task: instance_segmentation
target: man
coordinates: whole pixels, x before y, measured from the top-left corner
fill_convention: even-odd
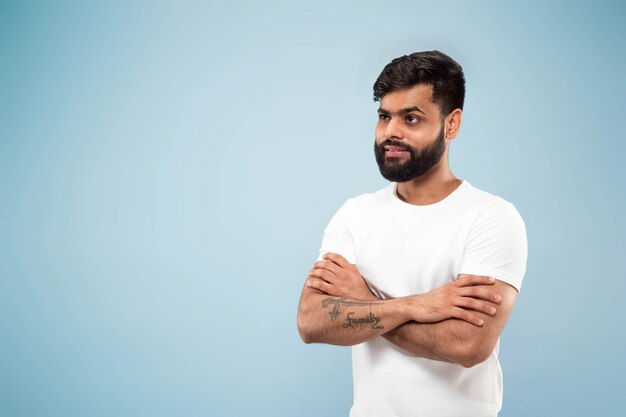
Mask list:
[[[298,313],[298,329],[304,342],[353,346],[354,403],[350,411],[350,417],[433,416],[496,416],[502,404],[502,374],[498,359],[499,337],[512,311],[526,269],[527,247],[525,225],[514,205],[502,198],[473,187],[468,181],[455,178],[448,164],[449,145],[460,131],[465,90],[464,74],[459,64],[440,51],[415,53],[395,59],[384,68],[374,85],[374,98],[379,104],[374,150],[381,174],[392,183],[378,191],[349,199],[333,217],[325,230],[319,258],[310,271],[302,292]]]

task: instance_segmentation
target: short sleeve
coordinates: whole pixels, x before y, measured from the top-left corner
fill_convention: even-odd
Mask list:
[[[348,224],[350,217],[350,204],[351,200],[347,200],[339,209],[331,219],[324,231],[322,243],[319,252],[318,261],[321,260],[323,255],[329,252],[338,253],[348,260],[350,263],[355,264],[355,252],[353,239]]]
[[[520,291],[523,278],[526,270],[527,256],[527,239],[525,223],[514,205],[509,202],[505,202],[484,208],[476,217],[467,237],[459,274],[468,274],[490,276],[508,283]]]

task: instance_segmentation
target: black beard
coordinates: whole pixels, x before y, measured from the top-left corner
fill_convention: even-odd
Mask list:
[[[409,146],[405,142],[401,141],[387,139],[379,145],[374,142],[375,157],[381,173],[384,178],[393,182],[406,182],[416,178],[426,173],[435,165],[439,162],[445,151],[444,126],[442,125],[439,134],[433,143],[424,148],[420,152]],[[402,149],[408,151],[410,155],[408,161],[402,162],[397,158],[386,158],[384,146],[394,146]]]

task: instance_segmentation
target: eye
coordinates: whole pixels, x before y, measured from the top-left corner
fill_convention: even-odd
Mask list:
[[[406,117],[406,121],[411,124],[415,124],[419,122],[421,119],[418,117],[414,115],[407,115]]]
[[[384,114],[379,114],[378,117],[379,120],[387,120],[388,118],[388,116]]]

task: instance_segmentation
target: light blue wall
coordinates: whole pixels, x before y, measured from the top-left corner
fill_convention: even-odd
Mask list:
[[[371,86],[384,65],[394,57],[419,50],[440,49],[464,65],[468,86],[462,133],[452,144],[450,162],[455,175],[513,202],[525,219],[529,241],[528,269],[518,305],[502,337],[501,360],[505,376],[504,417],[616,415],[625,408],[626,338],[622,316],[626,277],[624,134],[626,8],[622,2],[321,1],[311,2],[44,2],[0,3],[0,416],[345,416],[352,396],[349,348],[301,344],[295,327],[296,307],[304,277],[315,258],[324,226],[345,198],[383,186],[371,152],[376,115]]]

